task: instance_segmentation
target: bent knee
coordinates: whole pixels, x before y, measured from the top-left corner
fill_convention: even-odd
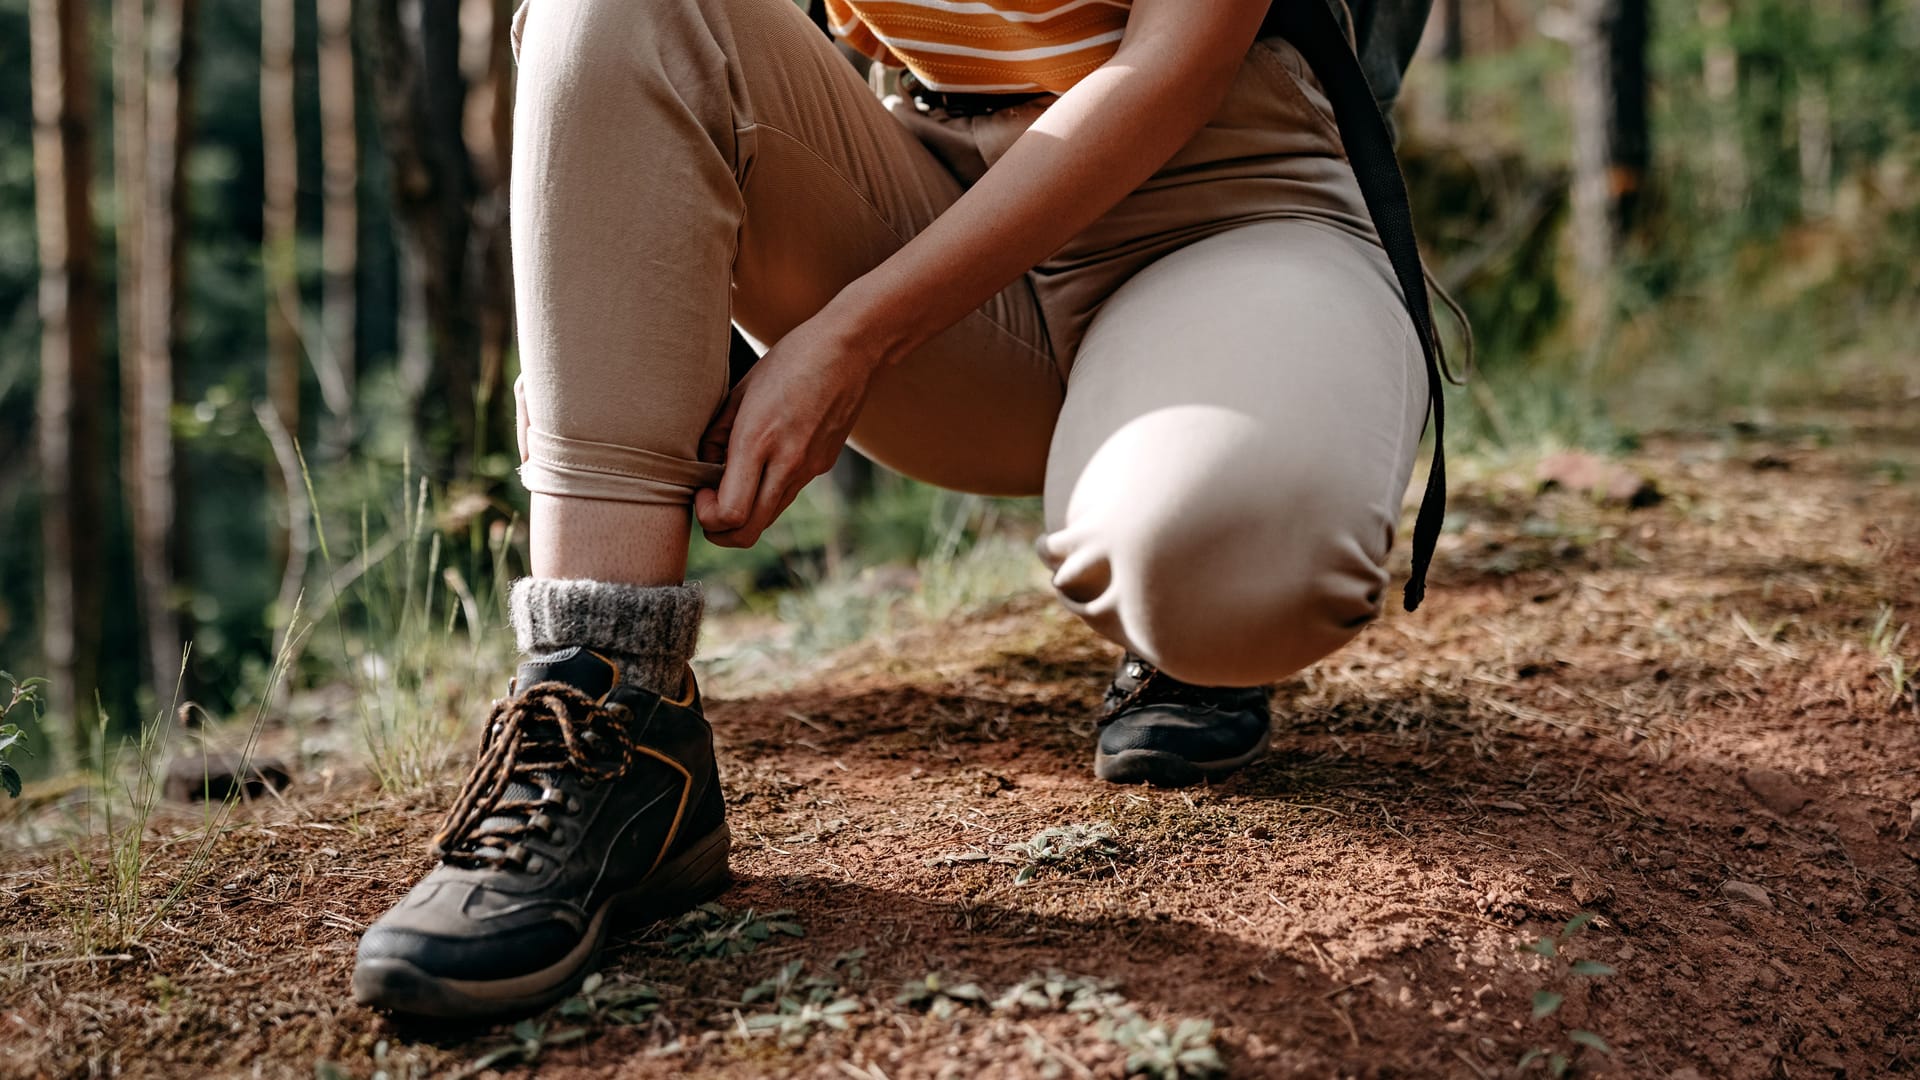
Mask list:
[[[1383,562],[1387,545],[1373,529],[1287,524],[1283,529],[1243,508],[1228,520],[1141,522],[1102,529],[1065,529],[1042,540],[1042,554],[1055,569],[1054,585],[1063,602],[1103,635],[1131,649],[1176,678],[1199,685],[1264,685],[1290,676],[1348,643],[1381,612],[1388,578]]]

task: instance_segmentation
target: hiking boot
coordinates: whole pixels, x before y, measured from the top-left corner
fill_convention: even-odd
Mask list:
[[[1268,688],[1200,687],[1175,680],[1130,652],[1125,655],[1104,699],[1095,759],[1095,776],[1108,781],[1174,787],[1221,779],[1265,755],[1272,730]]]
[[[505,700],[495,701],[474,769],[432,843],[442,863],[363,934],[353,977],[354,997],[363,1004],[421,1016],[466,1018],[535,1010],[569,994],[593,965],[615,915],[651,920],[676,914],[716,895],[727,885],[729,840],[709,729],[690,671],[681,701],[623,684],[616,663],[587,649],[569,648],[522,663]]]

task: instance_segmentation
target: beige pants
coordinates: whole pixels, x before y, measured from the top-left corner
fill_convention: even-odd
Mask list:
[[[1291,46],[1277,40],[1253,46],[1221,111],[1163,170],[1089,229],[912,357],[878,373],[852,439],[861,452],[903,473],[943,487],[994,494],[1044,494],[1047,531],[1039,546],[1061,600],[1098,632],[1191,683],[1256,685],[1290,674],[1341,646],[1381,610],[1388,556],[1428,403],[1420,351],[1318,87]],[[515,22],[520,63],[511,211],[529,457],[521,471],[528,490],[558,496],[680,505],[721,469],[697,460],[697,440],[728,392],[728,316],[756,340],[773,343],[940,215],[1046,108],[1042,101],[975,118],[885,107],[790,0],[527,0]]]

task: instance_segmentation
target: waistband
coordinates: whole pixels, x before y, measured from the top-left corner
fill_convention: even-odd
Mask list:
[[[901,90],[927,110],[938,110],[950,116],[970,116],[985,115],[1031,101],[1054,96],[1045,92],[1019,93],[968,93],[939,91],[928,88],[908,70],[898,77]]]

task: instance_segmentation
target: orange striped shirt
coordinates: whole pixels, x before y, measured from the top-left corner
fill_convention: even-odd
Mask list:
[[[990,93],[1063,92],[1109,59],[1119,47],[1131,0],[825,0],[828,19],[835,34],[857,51],[888,66],[905,67],[930,89],[949,92]]]

